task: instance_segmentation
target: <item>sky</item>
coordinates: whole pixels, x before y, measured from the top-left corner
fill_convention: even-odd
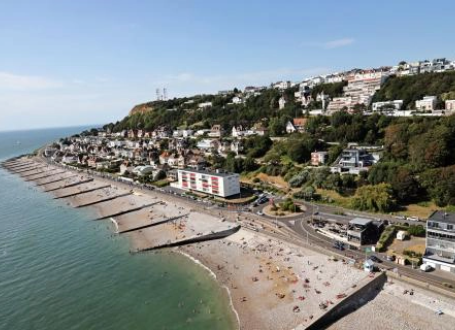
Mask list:
[[[395,64],[402,60],[412,61],[444,57],[455,59],[455,21],[453,17],[455,2],[441,0],[435,8],[416,0],[348,1],[328,0],[306,1],[233,0],[229,1],[198,0],[0,0],[0,131],[34,128],[72,126],[105,123],[122,119],[135,104],[155,100],[157,88],[166,88],[169,97],[187,96],[253,85],[267,85],[274,81],[285,80],[299,81],[311,76],[355,68],[366,68]]]

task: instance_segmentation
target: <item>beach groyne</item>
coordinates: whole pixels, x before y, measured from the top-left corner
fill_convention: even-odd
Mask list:
[[[156,202],[143,205],[135,207],[125,210],[111,214],[99,217],[95,219],[96,221],[101,220],[109,219],[110,218],[119,216],[124,215],[129,213],[138,211],[144,208],[152,206],[156,204],[161,203],[161,200],[160,202]]]
[[[54,199],[58,199],[67,198],[75,196],[82,194],[91,192],[99,190],[110,187],[110,185],[100,185],[102,186],[98,186],[84,190],[71,193],[64,195],[54,197]]]
[[[241,228],[240,224],[236,226],[228,229],[215,232],[208,233],[200,235],[195,235],[195,236],[166,243],[152,246],[135,251],[135,253],[140,253],[148,251],[156,250],[173,247],[192,244],[207,241],[224,238],[238,232]]]
[[[174,221],[187,217],[190,214],[182,214],[184,215],[179,215],[174,217],[168,218],[161,220],[156,221],[149,224],[144,225],[126,229],[121,231],[118,231],[119,234],[122,234],[131,232],[144,229],[147,228]]]
[[[130,192],[127,193],[110,196],[86,203],[75,205],[75,208],[81,208],[95,205],[101,203],[111,201],[121,197],[123,197],[133,194]]]

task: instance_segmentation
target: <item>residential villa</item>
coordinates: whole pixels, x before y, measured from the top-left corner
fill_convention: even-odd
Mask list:
[[[417,100],[415,105],[417,110],[424,111],[431,111],[435,110],[437,101],[437,97],[435,96],[426,96],[421,100]]]
[[[328,152],[326,151],[316,151],[311,153],[311,165],[314,166],[318,166],[326,164],[326,163],[328,160]]]

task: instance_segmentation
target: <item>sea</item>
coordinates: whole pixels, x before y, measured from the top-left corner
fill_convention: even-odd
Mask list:
[[[228,330],[237,328],[227,293],[218,285],[214,277],[205,269],[184,256],[168,252],[131,254],[127,237],[113,235],[109,222],[93,221],[94,217],[90,210],[73,209],[60,200],[54,200],[51,195],[41,192],[39,188],[0,168],[0,330],[7,330],[98,330],[193,329]],[[82,131],[85,127],[6,132],[0,132],[0,161],[22,154],[31,152],[50,141]]]

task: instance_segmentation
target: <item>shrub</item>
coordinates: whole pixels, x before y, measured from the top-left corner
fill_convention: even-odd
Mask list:
[[[403,254],[412,258],[421,258],[422,256],[422,254],[414,251],[405,249],[404,251],[403,249]]]
[[[388,226],[383,232],[380,237],[377,243],[376,247],[379,252],[383,252],[385,251],[387,246],[391,243],[394,237],[395,231],[395,227],[393,226]]]
[[[407,230],[408,233],[413,236],[420,237],[424,237],[426,232],[425,229],[422,225],[411,225]]]

